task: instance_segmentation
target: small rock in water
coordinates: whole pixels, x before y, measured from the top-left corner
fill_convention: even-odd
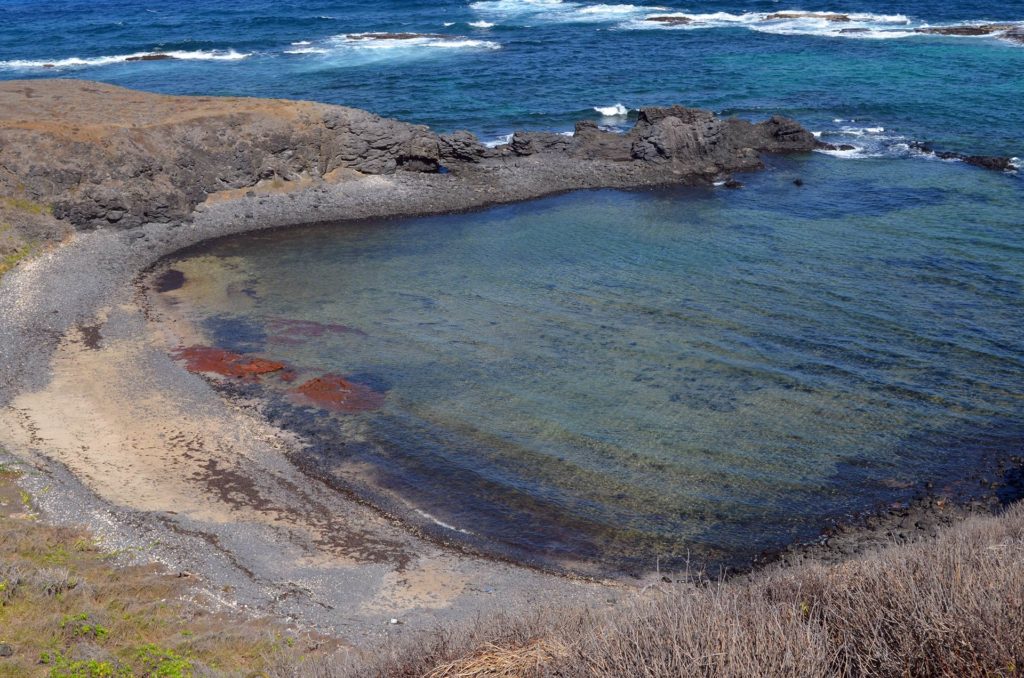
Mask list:
[[[738,189],[743,187],[742,183],[734,179],[730,179],[724,183],[724,187],[731,189]]]
[[[794,185],[799,187],[804,185],[804,181],[800,178],[796,178],[793,182]]]

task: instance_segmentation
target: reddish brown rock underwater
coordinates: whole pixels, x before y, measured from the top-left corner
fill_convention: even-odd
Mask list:
[[[316,405],[327,409],[342,412],[359,412],[375,410],[382,406],[385,398],[385,394],[375,391],[367,386],[349,381],[339,375],[328,374],[310,380],[295,388],[290,392],[304,398]]]
[[[194,373],[210,373],[228,377],[241,378],[255,378],[261,375],[283,371],[285,367],[284,363],[258,358],[248,357],[218,348],[198,345],[180,349],[174,352],[175,357],[184,360],[186,369]]]

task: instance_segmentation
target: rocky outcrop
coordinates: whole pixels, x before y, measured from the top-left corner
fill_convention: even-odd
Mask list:
[[[813,150],[819,145],[814,136],[793,120],[777,116],[758,124],[736,119],[722,120],[709,111],[676,106],[672,107],[640,109],[635,127],[625,134],[604,130],[591,121],[578,122],[573,136],[548,133],[516,133],[507,148],[513,155],[558,154],[580,159],[614,162],[637,162],[674,171],[710,175],[760,166],[759,152],[796,152]]]
[[[929,27],[924,27],[913,29],[916,33],[951,36],[984,36],[1007,31],[1017,28],[1015,24],[982,24],[980,25],[964,25]]]
[[[11,81],[0,85],[0,192],[52,206],[53,215],[82,229],[110,224],[129,228],[143,223],[182,220],[212,192],[252,186],[262,181],[321,177],[341,167],[366,174],[385,174],[403,170],[436,172],[440,162],[438,138],[426,128],[380,117],[361,110],[306,102],[235,98],[173,97],[142,93],[82,80]]]
[[[669,16],[654,16],[646,17],[645,21],[669,26],[688,25],[695,23],[692,18],[684,16]]]
[[[818,12],[777,12],[764,17],[765,21],[804,19],[817,19],[832,22],[839,22],[843,23],[852,21],[850,16],[846,14]]]
[[[633,129],[625,133],[606,130],[589,121],[580,122],[572,135],[538,132],[517,132],[508,144],[491,150],[466,130],[438,136],[426,127],[383,118],[357,109],[308,102],[214,97],[177,97],[149,94],[80,80],[11,81],[0,84],[0,196],[14,196],[46,207],[55,219],[81,229],[104,227],[129,228],[152,222],[165,223],[185,221],[210,194],[273,184],[300,185],[336,179],[341,171],[365,175],[387,175],[402,172],[434,174],[446,170],[463,176],[501,167],[518,158],[532,158],[531,172],[563,175],[559,183],[567,188],[675,182],[759,167],[759,152],[809,151],[817,146],[815,138],[794,121],[779,117],[757,124],[739,120],[721,120],[709,111],[679,107],[641,109]]]
[[[1017,169],[1012,158],[1004,156],[973,155],[955,152],[936,150],[929,144],[921,143],[914,143],[910,145],[917,150],[944,160],[958,160],[970,165],[990,170],[1004,172],[1011,172]]]

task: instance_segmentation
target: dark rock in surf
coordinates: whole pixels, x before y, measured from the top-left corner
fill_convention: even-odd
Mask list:
[[[1019,44],[1024,45],[1024,25],[1017,25],[1003,33],[1000,37],[1006,40]]]
[[[175,57],[171,55],[162,53],[152,53],[143,55],[128,57],[124,60],[128,62],[151,61],[173,60]]]
[[[913,32],[924,34],[951,36],[964,36],[966,37],[990,35],[1018,28],[1015,24],[984,24],[980,25],[967,25],[945,26],[916,28]]]
[[[832,22],[848,22],[853,21],[848,14],[830,13],[802,12],[777,12],[764,17],[765,21],[783,20],[802,19],[806,18],[815,19],[819,19]]]
[[[912,143],[911,147],[922,152],[927,153],[944,160],[958,160],[970,165],[976,166],[988,170],[1004,172],[1014,171],[1016,167],[1010,157],[999,156],[972,155],[955,152],[934,150],[929,144],[919,143]]]
[[[645,21],[671,26],[680,25],[689,25],[694,23],[694,20],[688,17],[680,16],[652,16],[646,18]]]

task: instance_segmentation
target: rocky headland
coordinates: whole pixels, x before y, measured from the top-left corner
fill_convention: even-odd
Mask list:
[[[350,496],[330,490],[289,463],[287,452],[303,443],[263,421],[258,404],[226,401],[172,356],[189,330],[154,318],[144,292],[131,283],[161,257],[204,240],[262,228],[472,209],[575,189],[720,182],[762,166],[761,153],[807,152],[824,146],[796,121],[776,116],[757,124],[680,106],[643,109],[629,132],[614,133],[585,120],[571,134],[517,132],[508,143],[491,149],[467,131],[440,135],[429,129],[341,106],[278,100],[153,95],[86,81],[38,80],[0,83],[0,256],[33,255],[2,278],[0,296],[0,455],[31,470],[24,482],[54,522],[86,523],[112,545],[158,544],[148,556],[230,592],[229,602],[345,632],[354,642],[379,635],[381,620],[396,618],[408,629],[429,627],[445,616],[466,618],[482,610],[505,609],[511,596],[525,604],[606,598],[610,583],[557,578],[505,563],[482,560],[447,543],[425,514],[422,524],[404,524]],[[221,363],[240,375],[281,370],[281,366],[244,357],[192,354],[179,359]],[[332,393],[324,384],[314,384],[309,397]]]

